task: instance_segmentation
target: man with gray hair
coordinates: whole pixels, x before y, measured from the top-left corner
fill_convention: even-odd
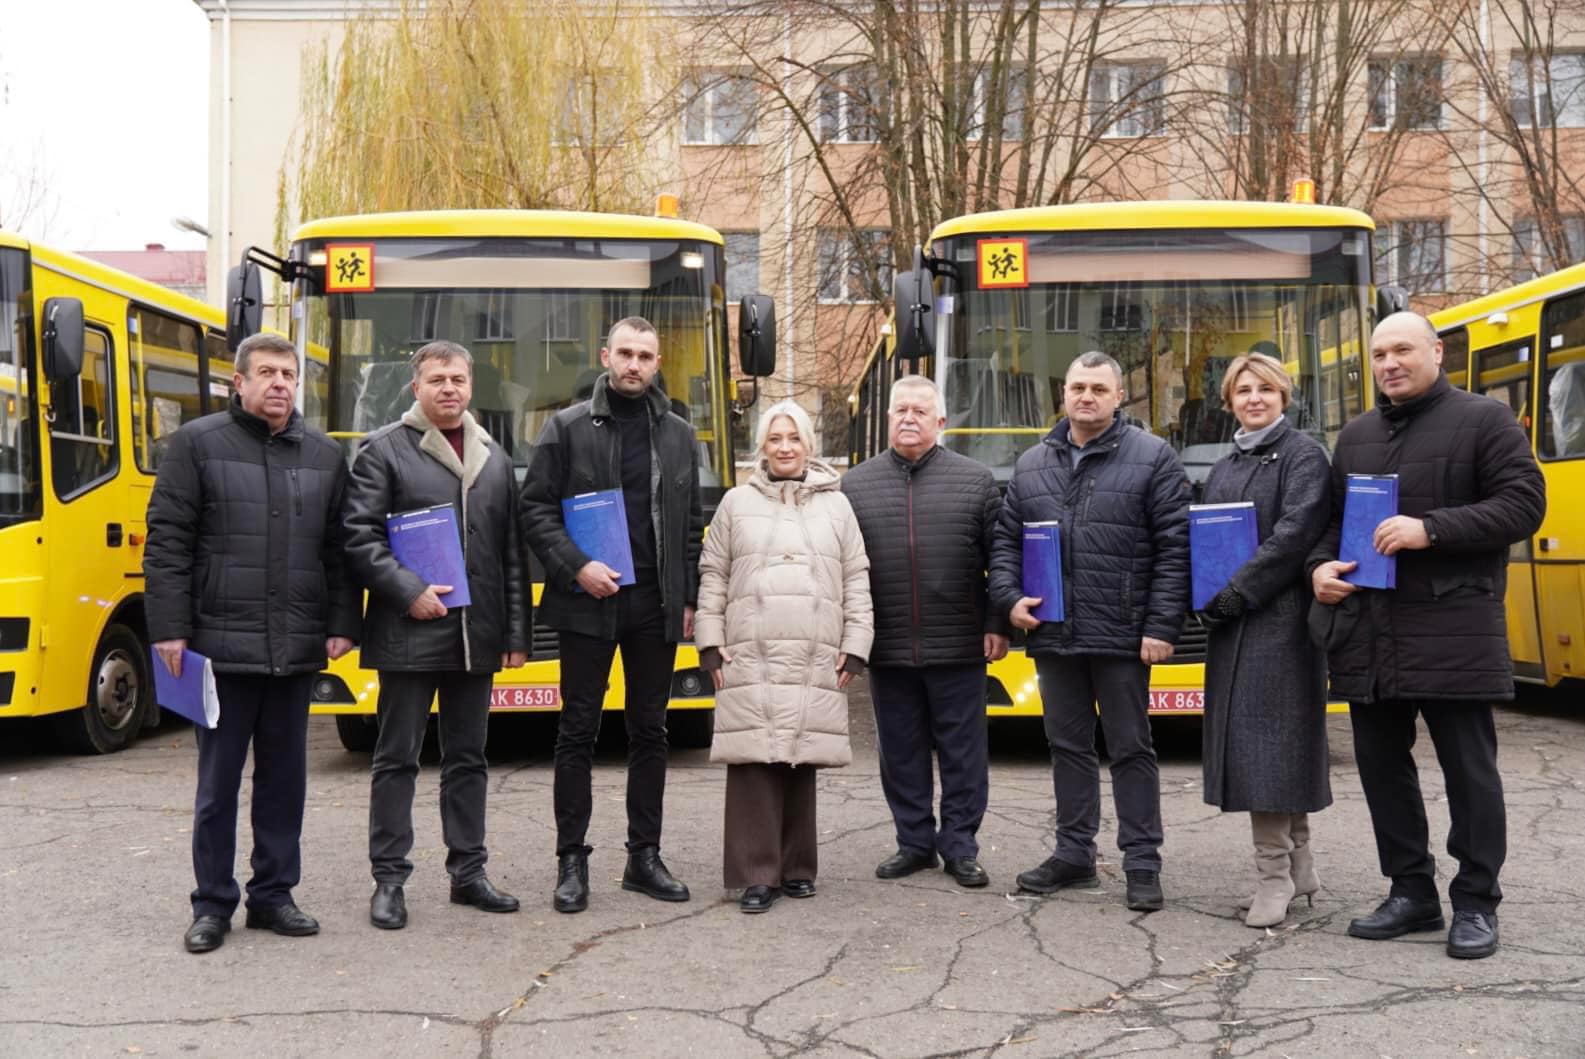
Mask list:
[[[1100,817],[1099,770],[1095,747],[1097,708],[1110,758],[1128,908],[1143,911],[1162,909],[1160,784],[1148,717],[1150,666],[1170,657],[1189,604],[1188,481],[1181,463],[1166,442],[1126,422],[1119,412],[1124,396],[1122,366],[1104,352],[1088,352],[1071,363],[1064,383],[1065,418],[1018,460],[1007,489],[997,529],[990,571],[991,594],[997,608],[1028,635],[1026,648],[1037,668],[1057,806],[1056,849],[1044,863],[1017,876],[1020,888],[1045,895],[1070,886],[1097,886],[1095,841]],[[1027,523],[1058,523],[1065,618],[1045,623],[1031,613],[1043,600],[1024,591],[1023,536]]]
[[[198,754],[192,854],[196,886],[190,897],[194,919],[183,940],[188,952],[204,953],[222,946],[241,895],[234,875],[239,787],[251,744],[253,755],[253,876],[247,885],[246,926],[288,936],[317,934],[320,925],[293,903],[291,892],[301,877],[300,840],[306,793],[306,737],[311,681],[326,662],[349,651],[359,633],[357,591],[343,571],[343,533],[340,512],[347,468],[337,443],[305,425],[296,405],[300,363],[296,349],[280,335],[259,334],[244,340],[237,349],[230,407],[182,426],[161,456],[147,516],[149,533],[144,556],[146,626],[159,660],[177,678],[198,654],[212,663],[221,710],[215,729],[197,728]]]
[[[404,886],[414,867],[408,859],[414,840],[411,811],[421,747],[432,703],[438,698],[441,757],[440,810],[453,902],[497,913],[516,912],[519,900],[496,889],[485,874],[486,735],[494,673],[525,663],[529,636],[529,588],[520,546],[515,476],[509,456],[469,413],[473,381],[472,357],[464,347],[446,340],[424,344],[412,357],[414,405],[399,420],[367,436],[353,464],[345,508],[349,561],[369,592],[361,663],[379,672],[378,736],[373,756],[369,818],[369,850],[375,887],[370,906],[370,922],[380,929],[401,929],[407,922]],[[397,561],[388,536],[387,514],[451,508],[462,545],[469,603],[458,606],[445,598],[461,585],[432,584]]]
[[[870,584],[875,616],[875,636],[870,658],[870,684],[879,744],[882,786],[895,823],[898,849],[875,869],[881,879],[901,878],[939,863],[962,887],[985,887],[989,877],[978,860],[977,834],[989,801],[985,666],[1007,654],[1006,620],[988,605],[985,574],[1000,497],[992,474],[984,465],[936,444],[945,420],[937,386],[922,375],[907,375],[892,383],[888,420],[890,448],[847,472],[841,484],[858,518],[870,561]],[[936,762],[941,774],[940,818],[936,819],[933,780]]]

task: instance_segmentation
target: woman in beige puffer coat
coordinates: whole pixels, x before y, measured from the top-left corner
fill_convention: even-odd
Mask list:
[[[867,559],[857,521],[831,467],[812,455],[814,434],[807,414],[796,403],[784,402],[764,412],[759,430],[759,464],[748,482],[727,492],[704,540],[694,632],[703,668],[711,672],[717,689],[711,760],[727,764],[723,881],[728,889],[743,888],[742,911],[763,912],[780,896],[813,897],[817,858],[814,768],[850,763],[846,687],[867,658],[873,635]]]

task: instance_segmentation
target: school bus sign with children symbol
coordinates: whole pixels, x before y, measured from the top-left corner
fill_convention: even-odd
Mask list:
[[[330,293],[366,292],[375,290],[374,275],[374,244],[365,243],[361,244],[331,244],[326,247],[326,257],[325,290]]]
[[[1029,286],[1028,263],[1028,240],[1024,238],[978,239],[978,285],[980,289],[1013,288],[1025,288]]]

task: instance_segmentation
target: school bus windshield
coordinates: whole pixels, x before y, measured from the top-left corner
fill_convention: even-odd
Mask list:
[[[1008,476],[1018,455],[1062,416],[1064,377],[1073,358],[1096,349],[1115,357],[1125,369],[1123,414],[1174,443],[1196,485],[1230,446],[1236,423],[1220,397],[1223,375],[1234,356],[1251,351],[1267,352],[1285,363],[1295,384],[1288,421],[1330,443],[1346,420],[1361,409],[1370,254],[1368,232],[1335,228],[1028,232],[957,236],[936,241],[935,252],[955,265],[957,280],[942,299],[938,347],[947,418],[945,443]],[[1027,287],[981,287],[980,240],[1003,241],[1027,239]]]
[[[642,316],[654,323],[660,335],[663,381],[674,411],[692,423],[700,443],[701,483],[707,503],[719,498],[731,458],[723,449],[724,324],[721,297],[721,247],[705,241],[661,240],[426,237],[374,240],[368,276],[351,276],[350,283],[371,289],[325,292],[333,283],[298,284],[302,302],[294,308],[294,321],[307,366],[303,406],[311,423],[339,435],[359,435],[396,420],[413,404],[408,356],[425,342],[445,338],[467,347],[474,358],[473,415],[523,468],[543,424],[558,411],[588,396],[600,368],[599,353],[611,324],[627,316]],[[316,240],[296,248],[299,259],[313,260],[336,241]]]
[[[0,527],[22,521],[38,515],[36,450],[31,440],[31,399],[28,388],[30,331],[25,306],[25,260],[23,250],[15,248],[0,248]]]

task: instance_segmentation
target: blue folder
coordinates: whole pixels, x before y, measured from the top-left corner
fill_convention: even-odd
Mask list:
[[[622,490],[618,488],[576,495],[562,500],[564,524],[571,539],[590,559],[599,561],[620,574],[619,584],[632,584],[635,579],[634,564]],[[574,584],[574,591],[583,591],[581,587]]]
[[[182,655],[182,672],[180,677],[173,676],[157,652],[152,652],[156,703],[162,707],[189,719],[196,725],[209,729],[215,728],[219,718],[219,703],[212,664],[209,658],[185,648]]]
[[[1354,570],[1341,575],[1342,580],[1363,587],[1382,589],[1395,589],[1396,557],[1384,555],[1375,549],[1373,541],[1375,530],[1381,522],[1398,514],[1398,475],[1348,474],[1347,479],[1339,554],[1340,561],[1359,563]]]
[[[424,580],[427,585],[450,585],[453,590],[437,597],[448,609],[468,605],[471,601],[458,521],[454,507],[448,504],[388,516],[386,522],[388,540],[393,554],[399,564]]]
[[[1024,523],[1023,538],[1022,589],[1025,597],[1039,597],[1043,601],[1031,610],[1032,616],[1043,622],[1063,622],[1065,618],[1059,522],[1054,521]]]
[[[1258,547],[1258,528],[1254,502],[1189,505],[1189,535],[1191,554],[1191,601],[1193,610],[1204,610],[1215,596],[1228,585],[1235,574],[1255,553]]]

